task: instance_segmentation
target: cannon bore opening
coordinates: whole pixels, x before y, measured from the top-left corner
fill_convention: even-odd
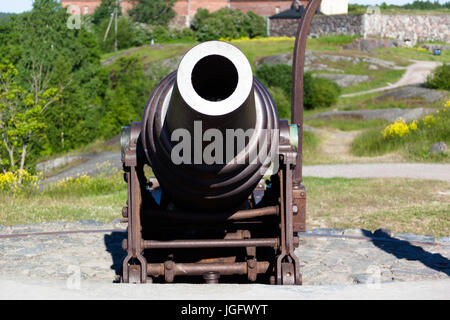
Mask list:
[[[233,94],[237,86],[239,78],[238,77],[238,73],[234,64],[230,60],[223,56],[219,55],[209,55],[199,60],[195,65],[192,72],[191,79],[193,87],[197,94],[204,99],[210,101],[221,101],[226,99]]]

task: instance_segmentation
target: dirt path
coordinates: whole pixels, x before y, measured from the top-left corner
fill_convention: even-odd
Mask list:
[[[393,84],[383,87],[354,93],[341,95],[344,97],[351,97],[370,93],[383,91],[392,89],[408,85],[419,84],[425,83],[427,77],[435,68],[441,64],[441,63],[433,61],[417,61],[413,60],[414,63],[406,68],[406,72],[405,73],[400,80]]]
[[[305,125],[304,127],[306,131],[311,131],[321,136],[322,140],[319,149],[321,159],[325,159],[331,163],[389,163],[400,162],[402,161],[402,157],[396,154],[390,154],[373,157],[362,157],[351,155],[351,148],[353,140],[361,131],[341,131],[337,129],[329,129],[315,128]]]
[[[304,166],[303,171],[304,176],[309,176],[329,178],[335,177],[356,178],[409,178],[450,181],[450,164],[402,163],[402,157],[395,153],[385,155],[376,157],[359,157],[352,155],[350,151],[353,140],[359,132],[355,131],[349,132],[344,132],[337,130],[331,130],[315,128],[305,126],[306,130],[314,132],[318,134],[322,137],[323,141],[320,146],[320,158],[324,158],[333,164],[314,165]]]

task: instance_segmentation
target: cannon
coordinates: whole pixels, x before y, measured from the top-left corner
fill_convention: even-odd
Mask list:
[[[121,141],[124,176],[128,186],[128,200],[121,213],[128,224],[128,235],[121,245],[128,255],[123,259],[121,281],[127,283],[166,282],[200,282],[213,283],[243,281],[285,285],[298,285],[302,283],[298,259],[293,250],[299,246],[298,232],[305,232],[306,191],[302,183],[302,90],[304,54],[309,24],[321,0],[313,0],[308,5],[300,22],[294,50],[292,116],[291,123],[279,119],[275,104],[266,88],[253,76],[251,66],[244,54],[231,44],[219,41],[209,41],[195,46],[184,55],[177,68],[158,84],[147,102],[141,121],[122,128]]]

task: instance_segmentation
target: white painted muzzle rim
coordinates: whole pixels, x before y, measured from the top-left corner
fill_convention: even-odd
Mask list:
[[[220,41],[210,41],[198,45],[187,52],[181,61],[177,73],[177,86],[180,93],[186,103],[195,110],[200,113],[211,116],[218,116],[230,113],[242,106],[249,96],[253,85],[253,76],[251,66],[247,58],[239,49],[228,43]],[[192,81],[192,73],[197,63],[203,58],[214,55],[222,56],[230,61],[236,69],[238,77],[237,85],[233,93],[225,99],[220,101],[213,101],[207,100],[200,96],[194,88]],[[218,82],[217,85],[222,85]]]

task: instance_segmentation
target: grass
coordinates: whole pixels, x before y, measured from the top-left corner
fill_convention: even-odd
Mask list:
[[[327,36],[323,36],[318,38],[309,38],[307,41],[307,45],[306,50],[326,51],[330,51],[332,52],[341,51],[341,46],[346,45],[352,43],[356,39],[361,37],[360,35],[356,35],[352,36],[348,35],[331,35]]]
[[[446,62],[446,63],[450,62],[450,52],[443,50],[440,56],[434,56],[431,52],[424,50],[420,50],[417,48],[409,48],[397,47],[395,48],[384,48],[375,50],[375,54],[377,58],[385,60],[394,61],[394,62],[399,59],[420,60],[431,61]]]
[[[386,86],[388,84],[397,82],[402,77],[406,70],[387,69],[369,70],[365,68],[359,73],[350,73],[350,71],[344,71],[347,73],[353,74],[357,74],[370,75],[371,78],[370,81],[361,82],[348,87],[342,88],[342,94],[346,94],[373,89]]]
[[[321,140],[319,136],[311,132],[305,131],[303,131],[303,163],[306,165],[313,163],[316,161],[316,156],[319,151],[319,147],[321,142]]]
[[[344,131],[350,131],[361,130],[369,128],[384,126],[388,124],[388,121],[380,119],[367,120],[349,119],[341,118],[343,119],[337,118],[331,119],[310,119],[305,121],[305,124],[309,125],[313,127],[330,128],[338,129]]]
[[[405,69],[396,69],[380,68],[376,70],[370,70],[367,63],[363,62],[356,64],[346,61],[340,61],[334,62],[327,60],[317,60],[318,63],[323,63],[334,69],[344,70],[344,73],[331,72],[325,70],[319,71],[315,71],[315,73],[333,73],[340,74],[363,75],[368,75],[371,79],[368,81],[361,82],[350,86],[342,88],[342,94],[346,94],[351,93],[368,90],[384,86],[390,83],[395,83],[402,77],[405,72]],[[356,55],[361,57],[361,52]],[[345,56],[349,56],[347,53]]]
[[[416,108],[441,108],[443,104],[450,99],[450,92],[442,91],[444,94],[443,98],[434,102],[428,102],[422,98],[394,99],[391,97],[387,97],[382,99],[378,98],[385,92],[379,92],[351,97],[339,97],[339,98],[336,104],[339,110],[367,110],[376,109],[399,108],[403,109]]]
[[[69,182],[56,184],[43,191],[36,190],[25,193],[14,195],[4,193],[0,193],[0,202],[3,204],[0,207],[0,224],[6,225],[40,223],[54,221],[58,221],[73,222],[82,219],[86,219],[95,220],[103,222],[110,222],[121,217],[121,208],[125,204],[127,197],[127,187],[120,172],[110,177],[102,176],[94,178],[79,178]]]
[[[310,230],[317,227],[344,228],[363,228],[373,231],[379,228],[387,228],[395,232],[408,232],[418,234],[428,234],[440,237],[450,235],[450,205],[449,198],[450,182],[394,178],[390,179],[371,179],[319,178],[305,177],[304,182],[307,189],[307,225]]]
[[[397,134],[384,136],[382,132],[384,127],[376,127],[368,130],[360,134],[353,142],[352,149],[352,153],[358,156],[376,156],[399,150],[409,159],[418,161],[445,162],[449,162],[450,156],[448,152],[435,155],[430,154],[429,149],[433,144],[442,141],[449,146],[450,142],[450,112],[448,107],[447,107],[429,116],[427,116],[417,122],[417,130],[406,129],[406,134],[402,136]],[[400,125],[398,130],[403,129]]]
[[[450,183],[442,181],[435,181],[404,179],[356,179],[334,178],[330,179],[307,177],[303,180],[308,192],[307,205],[307,225],[310,230],[319,227],[346,228],[362,228],[372,230],[379,228],[388,228],[396,232],[410,232],[418,234],[431,234],[437,237],[450,235],[450,212],[449,197]],[[0,194],[0,224],[5,225],[40,223],[55,221],[73,222],[83,218],[104,222],[110,222],[121,217],[121,209],[127,199],[127,188],[120,173],[110,177],[84,178],[66,184],[62,183],[43,191],[33,191],[29,193],[16,195]]]

